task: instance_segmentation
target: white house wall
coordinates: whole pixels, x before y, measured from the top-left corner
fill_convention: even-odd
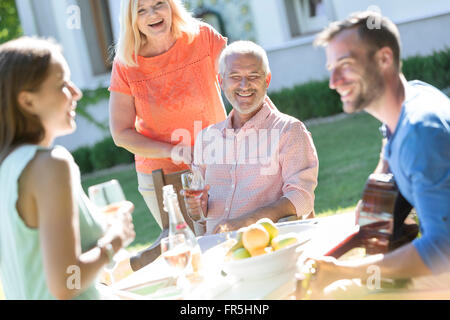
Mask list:
[[[33,9],[32,4],[30,0],[15,0],[18,13],[22,28],[23,28],[25,34],[29,35],[33,35],[38,34],[38,30],[36,18],[33,13]]]
[[[82,88],[90,87],[88,86],[92,74],[91,70],[92,70],[86,42],[83,31],[83,25],[81,24],[79,29],[77,26],[69,28],[68,23],[70,20],[70,12],[66,12],[70,6],[76,6],[77,2],[74,0],[51,0],[54,4],[53,9],[55,13],[55,20],[57,21],[61,35],[61,39],[59,39],[64,48],[64,54],[68,61],[71,68],[72,79],[76,84]]]
[[[448,30],[450,30],[450,0],[414,1],[400,0],[392,1],[386,0],[378,1],[362,0],[358,1],[338,0],[333,0],[334,12],[336,19],[342,19],[346,17],[352,12],[366,9],[370,6],[376,5],[382,13],[392,19],[399,27],[402,43],[402,59],[414,55],[429,55],[434,51],[438,51],[450,46],[450,38]],[[279,34],[275,36],[271,33],[259,33],[258,41],[267,50],[272,71],[272,81],[269,91],[275,91],[313,80],[324,80],[329,76],[325,66],[325,59],[324,50],[320,48],[314,48],[312,44],[315,34],[289,39],[289,33],[287,29],[284,35]],[[279,12],[272,12],[262,20],[269,21],[276,20],[281,21]],[[283,0],[266,0],[273,4],[277,2],[284,7]],[[255,29],[259,30],[267,27],[258,24]]]
[[[450,1],[446,0],[364,0],[352,1],[346,0],[333,0],[333,4],[335,9],[336,19],[343,19],[353,12],[358,11],[365,10],[370,7],[376,6],[380,8],[383,15],[385,15],[397,23],[413,20],[420,19],[424,17],[430,16],[447,12],[450,12]]]
[[[284,46],[268,50],[268,56],[272,71],[272,81],[269,89],[271,91],[289,87],[312,80],[323,80],[328,77],[328,73],[325,67],[326,60],[323,48],[316,48],[312,47],[313,35],[301,40],[292,41]],[[446,48],[450,48],[450,38],[449,34],[450,26],[450,13],[433,17],[399,24],[398,27],[400,32],[402,44],[402,58],[417,55],[425,56]]]
[[[115,43],[117,43],[120,35],[120,10],[121,4],[120,6],[121,1],[119,0],[109,0],[108,2],[109,6],[110,14],[111,21],[113,34]]]
[[[450,0],[430,0],[426,1],[420,0],[360,0],[356,1],[346,0],[330,0],[334,18],[338,20],[346,18],[350,13],[376,7],[380,8],[382,14],[386,15],[396,23],[401,23],[438,15],[450,12]],[[270,48],[275,47],[279,47],[291,39],[288,28],[284,2],[283,0],[251,0],[258,43],[264,47]]]
[[[403,46],[402,47],[403,55],[401,56],[406,57],[414,55],[429,55],[436,51],[442,50],[446,48],[450,48],[450,12],[446,14],[403,23],[399,25],[399,29]]]
[[[289,40],[289,33],[284,10],[283,0],[251,0],[252,9],[257,40],[258,44],[264,47],[269,47],[283,44],[284,43]]]
[[[322,49],[316,49],[311,46],[311,42],[306,42],[287,47],[283,49],[269,51],[268,54],[269,61],[272,73],[272,79],[270,84],[269,91],[276,91],[285,88],[289,88],[295,85],[313,80],[324,80],[328,75],[327,71],[325,68],[325,55]]]

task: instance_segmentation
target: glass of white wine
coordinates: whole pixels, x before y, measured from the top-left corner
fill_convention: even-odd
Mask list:
[[[108,211],[116,211],[115,205],[116,205],[126,200],[125,196],[120,184],[116,179],[112,179],[112,180],[99,184],[88,187],[88,192],[90,200],[107,214],[111,212]],[[115,210],[112,209],[115,208]]]
[[[114,219],[118,218],[119,210],[126,200],[123,190],[120,184],[116,179],[112,179],[103,183],[91,186],[88,188],[89,200],[98,207],[107,225],[110,225],[114,223]],[[115,282],[115,278],[114,274],[121,266],[125,260],[129,259],[129,253],[124,249],[120,249],[118,253],[114,257],[113,262],[104,269],[109,276],[109,281],[111,285]]]
[[[192,256],[192,246],[187,240],[184,234],[174,234],[176,235],[171,235],[161,240],[161,254],[163,258],[167,264],[172,270],[174,274],[178,279],[177,282],[177,286],[184,292],[188,289],[189,285],[189,280],[185,276],[185,271],[187,267],[190,263]]]

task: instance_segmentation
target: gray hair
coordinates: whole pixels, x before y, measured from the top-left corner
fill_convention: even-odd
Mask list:
[[[219,59],[219,72],[222,77],[224,76],[226,68],[226,59],[230,56],[234,54],[251,54],[261,59],[263,66],[263,70],[267,76],[270,72],[269,62],[267,55],[265,51],[262,47],[251,41],[244,41],[240,40],[232,43],[225,48],[222,52]]]

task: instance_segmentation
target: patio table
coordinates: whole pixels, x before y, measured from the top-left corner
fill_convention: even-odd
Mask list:
[[[164,260],[160,257],[152,263],[137,271],[112,286],[118,296],[125,299],[169,299],[216,300],[289,299],[295,289],[296,284],[295,277],[296,267],[262,279],[237,279],[231,276],[225,276],[220,271],[218,265],[213,266],[207,263],[218,259],[213,254],[217,252],[218,245],[224,242],[231,236],[227,233],[197,237],[202,251],[206,269],[209,268],[210,274],[205,276],[204,281],[200,281],[194,285],[189,293],[182,296],[174,290],[174,281],[171,277],[170,271]],[[359,227],[355,223],[355,216],[353,211],[340,214],[305,220],[277,223],[280,228],[288,227],[292,230],[310,228],[314,228],[314,232],[310,241],[304,245],[303,250],[298,259],[312,254],[317,255],[325,255],[337,245],[358,231]]]

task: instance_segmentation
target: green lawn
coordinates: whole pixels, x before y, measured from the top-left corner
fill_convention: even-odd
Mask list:
[[[317,214],[324,214],[355,206],[361,196],[367,178],[377,165],[381,148],[381,135],[378,130],[380,122],[366,113],[362,113],[331,123],[316,125],[309,128],[318,153],[319,163],[319,172],[318,185],[316,189],[315,209]]]

